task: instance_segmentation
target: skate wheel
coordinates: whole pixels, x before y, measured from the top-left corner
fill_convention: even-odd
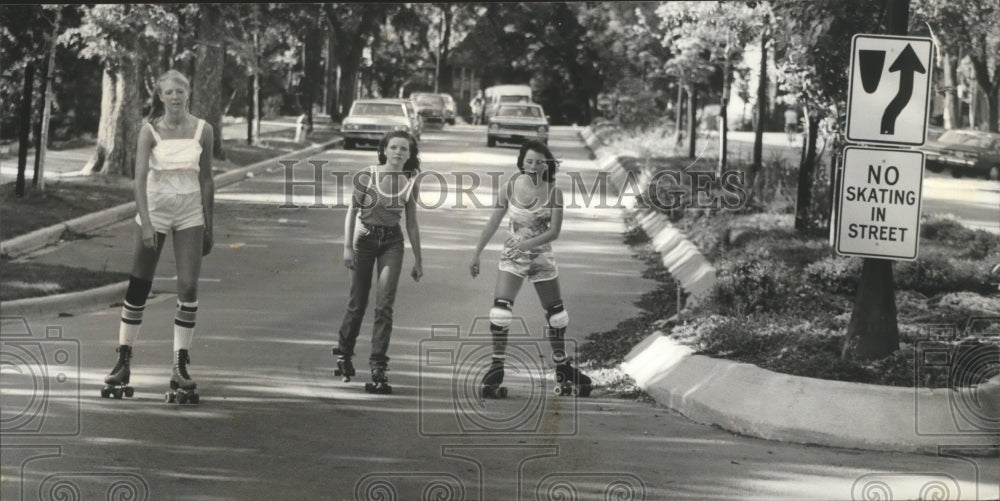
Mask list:
[[[581,391],[580,396],[585,397],[589,397],[591,393],[592,388],[589,386],[585,386]]]
[[[134,388],[130,387],[126,387],[124,390],[124,395],[127,397],[132,398],[134,394]]]
[[[388,385],[387,384],[384,388],[384,394],[391,394],[392,392],[392,387]]]
[[[178,393],[177,398],[177,403],[179,404],[183,404],[187,403],[188,399],[188,395],[185,393]]]
[[[175,401],[175,394],[170,392],[166,392],[165,395],[165,402],[168,403],[174,403]]]
[[[498,391],[498,394],[499,398],[507,398],[508,394],[508,391],[506,387],[500,387]]]
[[[339,377],[343,376],[343,372],[339,369],[335,369],[334,372],[334,376]]]
[[[556,385],[558,386],[555,386],[553,392],[557,395],[561,396],[565,394],[564,389],[561,385]]]
[[[123,393],[121,389],[113,389],[112,392],[112,396],[116,399],[122,399]]]
[[[198,404],[200,401],[200,396],[197,394],[193,394],[189,396],[188,402],[191,404]]]
[[[102,398],[109,398],[110,396],[110,389],[106,387],[102,388],[100,393]]]
[[[580,388],[577,386],[572,386],[570,390],[570,394],[574,397],[576,397],[580,396]]]
[[[366,392],[370,393],[374,392],[376,388],[375,387],[372,383],[365,383],[365,388]]]

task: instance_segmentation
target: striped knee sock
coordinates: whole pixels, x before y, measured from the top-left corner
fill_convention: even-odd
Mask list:
[[[119,345],[132,345],[140,332],[145,304],[139,305],[134,305],[126,300],[123,303],[119,333]]]
[[[198,302],[184,302],[178,301],[175,315],[174,330],[174,352],[178,351],[182,349],[189,350],[192,342],[198,306]]]

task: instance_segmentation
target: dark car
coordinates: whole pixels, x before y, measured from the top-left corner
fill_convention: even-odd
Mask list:
[[[945,132],[935,140],[927,142],[922,149],[925,153],[928,168],[936,173],[948,168],[955,177],[965,175],[981,176],[993,180],[1000,180],[1000,133],[970,130],[950,130]]]
[[[417,112],[423,120],[423,124],[441,127],[443,128],[445,121],[445,101],[439,94],[423,93],[412,93],[410,99],[416,108]]]

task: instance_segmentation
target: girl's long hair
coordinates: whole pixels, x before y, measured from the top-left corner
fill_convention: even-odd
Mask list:
[[[387,161],[387,157],[385,151],[390,140],[394,138],[404,138],[409,141],[410,155],[403,165],[403,172],[407,179],[411,178],[420,172],[420,162],[417,142],[413,135],[406,131],[402,130],[395,130],[387,133],[381,140],[377,150],[379,164],[384,165]]]
[[[532,151],[542,154],[545,158],[548,169],[541,176],[543,181],[548,182],[553,182],[559,162],[551,152],[547,145],[537,140],[532,139],[524,142],[520,148],[517,160],[517,166],[522,174],[524,173],[523,162],[527,152]]]
[[[183,84],[189,95],[190,93],[190,83],[186,76],[177,70],[171,69],[162,74],[157,78],[152,100],[152,105],[149,113],[147,117],[147,121],[152,124],[165,114],[165,105],[160,96],[160,89],[162,82],[171,79]]]

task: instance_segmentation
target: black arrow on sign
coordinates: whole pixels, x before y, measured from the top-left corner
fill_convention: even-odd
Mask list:
[[[926,73],[926,70],[909,43],[890,67],[889,72],[900,72],[900,82],[897,94],[886,108],[881,121],[881,134],[894,134],[896,119],[912,97],[914,72]]]

